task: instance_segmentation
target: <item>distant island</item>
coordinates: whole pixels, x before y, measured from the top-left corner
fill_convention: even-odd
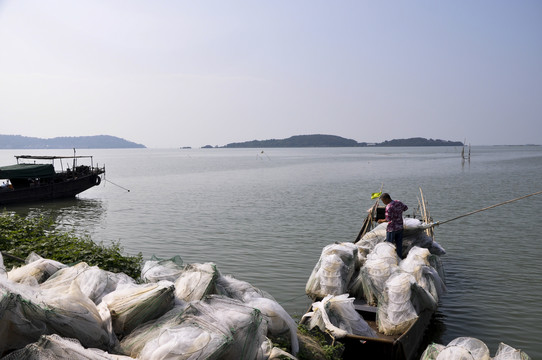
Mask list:
[[[144,145],[135,143],[124,139],[112,136],[106,135],[71,137],[58,137],[46,139],[16,135],[0,135],[0,149],[67,149],[76,148],[80,149],[117,148],[146,148]]]
[[[227,144],[222,148],[266,148],[289,147],[380,147],[394,147],[417,146],[463,146],[463,142],[457,141],[452,141],[436,139],[427,139],[419,137],[404,139],[395,139],[378,143],[357,142],[357,141],[333,135],[325,135],[318,134],[314,135],[298,135],[285,139],[255,140],[244,142]],[[203,148],[213,148],[208,145]]]

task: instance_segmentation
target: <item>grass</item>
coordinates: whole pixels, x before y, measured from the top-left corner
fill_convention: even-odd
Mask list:
[[[97,266],[104,270],[117,273],[122,272],[135,279],[139,278],[143,260],[141,252],[135,256],[127,256],[122,254],[123,250],[118,242],[109,245],[95,243],[87,236],[79,237],[72,233],[62,232],[55,230],[53,218],[43,217],[23,217],[3,211],[0,215],[0,249],[2,253],[25,259],[30,253],[34,252],[42,257],[58,261],[67,265],[84,262],[91,266]],[[7,270],[15,266],[22,266],[21,262],[4,255],[4,264]]]

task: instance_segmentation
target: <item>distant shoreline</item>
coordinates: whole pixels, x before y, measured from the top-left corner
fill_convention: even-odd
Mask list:
[[[378,143],[357,142],[355,140],[333,135],[314,134],[316,135],[298,135],[285,139],[256,140],[236,143],[231,143],[221,147],[222,148],[285,148],[289,147],[293,148],[306,147],[392,147],[415,146],[464,146],[463,142],[437,139],[428,139],[419,137],[404,139],[395,139]],[[207,144],[204,148],[217,148]]]
[[[74,148],[81,149],[125,148],[146,148],[146,146],[117,137],[106,135],[71,137],[58,137],[47,139],[17,135],[0,135],[0,149],[70,149]]]

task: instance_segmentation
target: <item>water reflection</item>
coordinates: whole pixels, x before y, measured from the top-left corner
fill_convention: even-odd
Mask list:
[[[64,231],[72,231],[79,235],[89,234],[93,233],[98,225],[104,222],[106,213],[105,203],[99,199],[71,198],[59,199],[51,201],[18,205],[5,206],[3,210],[9,213],[15,214],[22,217],[35,216],[51,217],[55,223],[56,229]]]

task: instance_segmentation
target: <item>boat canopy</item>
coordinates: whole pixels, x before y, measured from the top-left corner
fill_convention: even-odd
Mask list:
[[[0,167],[0,179],[31,178],[47,178],[55,176],[55,172],[53,164],[15,164],[17,165],[4,166]]]

